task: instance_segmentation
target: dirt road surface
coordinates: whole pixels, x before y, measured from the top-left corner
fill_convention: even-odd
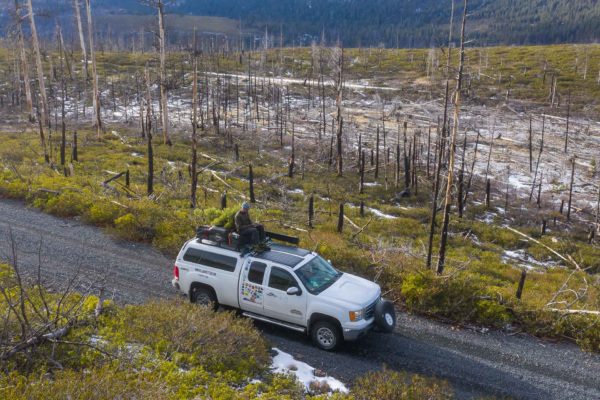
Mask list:
[[[478,398],[484,396],[509,397],[519,399],[600,399],[600,356],[584,353],[571,343],[550,343],[525,335],[509,335],[503,332],[486,332],[456,328],[413,315],[401,314],[396,333],[388,335],[374,332],[358,342],[345,345],[339,352],[329,353],[316,349],[304,335],[261,324],[256,325],[273,345],[351,385],[353,379],[369,371],[381,369],[384,365],[391,369],[400,370],[446,379],[452,384],[459,398]],[[84,224],[76,220],[56,218],[26,207],[23,203],[0,199],[0,259],[11,260],[11,234],[17,247],[18,264],[22,271],[32,275],[40,264],[43,278],[51,282],[61,282],[78,273],[92,284],[97,275],[105,275],[108,294],[119,303],[140,303],[153,298],[167,298],[177,296],[170,286],[173,261],[146,245],[115,240],[101,230]]]

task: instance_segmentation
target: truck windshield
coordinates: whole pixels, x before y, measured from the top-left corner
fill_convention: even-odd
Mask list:
[[[338,280],[342,273],[338,271],[328,262],[319,256],[315,256],[313,259],[294,271],[296,274],[310,293],[316,295],[325,290]]]

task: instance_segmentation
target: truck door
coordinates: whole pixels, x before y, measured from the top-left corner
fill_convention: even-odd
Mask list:
[[[264,286],[265,274],[267,267],[265,263],[256,261],[248,260],[243,267],[238,290],[240,307],[243,310],[256,313],[263,314],[264,300]]]
[[[304,326],[306,325],[306,319],[307,295],[306,291],[301,289],[302,287],[290,272],[278,267],[270,266],[267,283],[265,288],[264,309],[264,314],[272,318]],[[299,294],[291,295],[287,294],[287,290],[292,287],[300,289]]]

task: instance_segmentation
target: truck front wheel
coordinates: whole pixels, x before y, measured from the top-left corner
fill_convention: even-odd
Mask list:
[[[395,311],[394,304],[389,301],[385,300],[381,300],[376,306],[375,315],[375,321],[378,328],[385,333],[391,333],[394,331],[396,323],[396,316]]]
[[[341,333],[336,325],[326,320],[322,320],[314,323],[311,329],[311,333],[312,339],[316,346],[324,350],[329,351],[333,351],[340,345],[343,340]]]

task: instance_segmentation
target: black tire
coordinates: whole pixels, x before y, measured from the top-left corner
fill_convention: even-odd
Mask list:
[[[322,350],[331,351],[335,350],[342,343],[343,339],[341,332],[336,324],[326,320],[322,320],[314,323],[311,328],[311,336],[314,344]]]
[[[394,331],[396,323],[396,317],[394,304],[391,302],[386,300],[382,300],[376,305],[375,316],[375,321],[378,328],[382,331],[386,333],[391,333]]]
[[[206,287],[202,286],[196,286],[192,289],[192,293],[190,299],[192,303],[200,305],[205,306],[215,311],[217,310],[219,306],[218,301],[214,292],[211,288]]]

